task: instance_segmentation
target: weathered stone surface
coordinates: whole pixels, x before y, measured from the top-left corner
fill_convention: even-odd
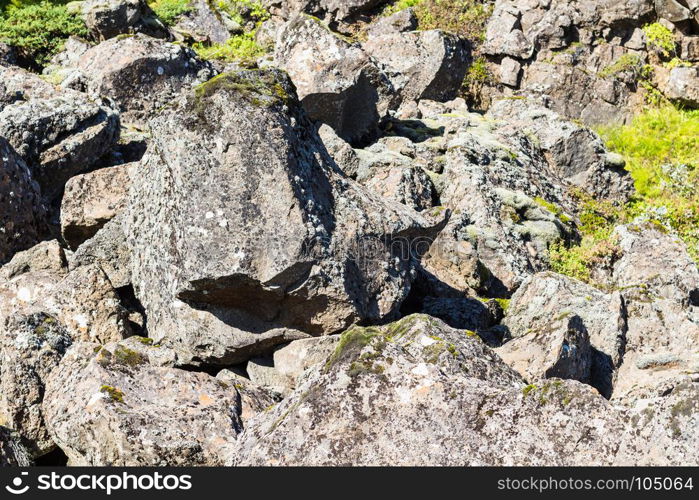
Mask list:
[[[396,93],[403,104],[424,99],[447,101],[455,98],[461,86],[471,58],[469,44],[455,35],[435,30],[404,33],[393,33],[369,38],[361,47],[378,63],[380,69],[387,74]]]
[[[231,19],[229,15],[221,9],[217,9],[215,3],[204,0],[194,0],[189,3],[189,11],[181,15],[174,26],[171,28],[175,35],[182,38],[192,40],[199,42],[218,43],[224,43],[231,35],[231,31],[238,30],[242,28]]]
[[[699,108],[699,66],[691,67],[678,67],[671,70],[667,81],[661,88],[666,97],[686,107],[693,108]]]
[[[130,36],[113,38],[103,42],[84,53],[76,66],[85,76],[88,89],[91,93],[110,98],[116,102],[122,114],[122,122],[134,124],[144,124],[153,112],[168,104],[182,89],[209,79],[214,74],[209,63],[199,60],[191,49],[141,34]]]
[[[115,217],[125,206],[130,183],[129,168],[139,168],[137,163],[105,168],[71,178],[66,185],[61,206],[61,232],[64,239],[73,250],[81,244],[95,235],[107,222]]]
[[[406,32],[416,30],[418,26],[418,20],[412,8],[408,8],[387,16],[381,16],[367,28],[367,36],[370,38],[389,34]]]
[[[354,19],[359,15],[368,13],[382,4],[387,3],[387,0],[292,0],[288,1],[276,0],[264,0],[264,4],[273,13],[288,19],[299,13],[303,12],[324,18],[329,22],[348,22]]]
[[[559,378],[576,380],[586,384],[590,379],[593,357],[589,334],[582,319],[578,316],[573,315],[549,319],[549,323],[543,328],[530,328],[529,332],[506,343],[496,351],[503,361],[512,367],[527,380],[532,381],[542,378]]]
[[[7,425],[18,432],[33,455],[39,456],[52,450],[55,444],[47,433],[41,406],[45,384],[68,347],[75,341],[107,342],[120,339],[130,334],[126,313],[110,283],[100,268],[93,266],[83,267],[68,273],[65,256],[56,242],[46,242],[18,255],[0,270],[0,340],[1,354],[0,371],[2,388],[0,399],[0,416]]]
[[[619,414],[592,389],[573,381],[550,381],[539,387],[525,387],[523,380],[480,341],[427,316],[413,316],[382,328],[354,328],[345,332],[333,356],[309,375],[291,396],[270,411],[252,420],[240,440],[240,449],[231,462],[248,465],[464,465],[609,464],[614,460],[618,441],[624,430]]]
[[[18,68],[0,68],[0,135],[6,139],[24,159],[31,170],[34,178],[41,185],[41,194],[50,201],[61,193],[65,183],[70,177],[87,169],[109,150],[118,138],[119,120],[117,112],[104,101],[91,99],[81,93],[70,90],[60,90],[35,75]]]
[[[294,83],[303,106],[310,118],[330,125],[341,137],[352,144],[372,139],[377,135],[379,122],[386,114],[391,104],[393,89],[388,79],[358,44],[351,43],[331,31],[317,20],[305,15],[299,15],[290,21],[279,33],[275,50],[275,61],[282,68],[286,70]]]
[[[119,343],[114,343],[101,347],[91,344],[78,344],[71,349],[47,384],[43,407],[51,435],[68,457],[70,465],[133,466],[195,465],[222,465],[224,458],[236,448],[236,436],[241,431],[240,408],[235,390],[207,374],[151,365],[142,355]]]
[[[564,119],[555,112],[527,99],[503,99],[494,103],[489,112],[489,116],[504,121],[522,131],[536,137],[550,164],[561,178],[584,189],[596,198],[608,198],[622,201],[626,201],[633,192],[633,180],[624,167],[624,160],[607,151],[598,135],[591,130]]]
[[[16,434],[4,427],[0,427],[0,467],[27,467],[32,465],[31,456],[24,447]]]
[[[41,198],[40,188],[33,178],[29,169],[22,159],[5,139],[0,136],[0,264],[6,262],[17,252],[23,250],[37,243],[45,231],[45,217],[46,211]]]
[[[619,292],[605,293],[593,287],[576,280],[553,273],[547,272],[533,275],[523,283],[512,297],[503,324],[514,338],[526,338],[538,332],[545,332],[553,324],[574,317],[579,317],[593,347],[589,382],[606,397],[611,396],[616,372],[623,358],[626,346],[627,324],[627,314],[624,301]]]
[[[103,40],[114,37],[120,34],[131,32],[138,26],[146,12],[147,7],[143,0],[85,0],[81,6],[81,11],[86,25],[93,37]]]
[[[229,386],[233,386],[238,393],[240,409],[240,417],[244,427],[250,419],[262,412],[269,410],[279,400],[278,396],[268,389],[257,385],[247,378],[231,370],[223,369],[216,375],[216,379]]]
[[[438,230],[437,224],[402,206],[381,201],[338,172],[303,114],[288,79],[276,71],[241,72],[221,75],[183,98],[152,121],[153,145],[131,187],[127,235],[132,254],[133,285],[147,312],[150,336],[175,348],[183,361],[227,365],[241,362],[277,344],[314,334],[333,333],[358,320],[375,321],[395,316],[410,287],[412,262],[408,249],[412,239],[431,236]]]
[[[332,128],[326,124],[322,124],[318,130],[318,134],[328,152],[337,165],[347,176],[356,177],[360,162],[360,160],[356,152],[348,143],[338,136]]]

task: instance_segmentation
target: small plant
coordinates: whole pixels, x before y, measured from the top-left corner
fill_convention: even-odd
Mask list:
[[[419,28],[423,30],[439,29],[457,34],[477,43],[485,41],[485,27],[492,11],[492,7],[489,2],[481,0],[400,0],[385,8],[384,14],[389,15],[404,9],[412,7],[418,20]]]
[[[652,76],[652,67],[645,65],[642,58],[636,54],[629,53],[621,56],[617,61],[601,70],[597,75],[601,78],[617,77],[625,73],[631,73],[635,81],[650,79]]]
[[[666,58],[676,54],[676,44],[675,37],[671,30],[659,23],[653,23],[644,26],[643,30],[645,34],[650,48],[659,52]]]
[[[190,0],[153,0],[148,2],[149,6],[160,20],[165,24],[169,26],[174,25],[179,17],[186,13],[191,12],[192,8],[190,4]]]
[[[117,403],[124,404],[124,397],[123,393],[119,390],[111,386],[107,385],[101,385],[100,392],[107,395],[111,400]]]
[[[221,11],[229,15],[231,19],[240,25],[245,25],[247,21],[251,21],[255,23],[260,23],[270,18],[270,14],[259,0],[216,0],[215,5]]]
[[[50,2],[45,0],[38,3],[15,0],[6,6],[0,18],[0,41],[16,47],[23,56],[35,61],[41,66],[45,65],[53,55],[62,50],[65,41],[70,35],[84,36],[88,34],[86,26],[78,13],[64,5],[67,2]]]
[[[218,44],[211,44],[197,43],[193,45],[193,48],[201,58],[209,60],[220,60],[226,62],[238,62],[245,66],[254,66],[257,59],[266,53],[265,49],[256,42],[253,33],[246,33],[241,35],[233,36],[224,43]]]

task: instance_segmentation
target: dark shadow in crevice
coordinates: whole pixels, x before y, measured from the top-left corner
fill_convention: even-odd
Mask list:
[[[55,449],[48,453],[38,458],[34,461],[35,466],[54,467],[58,467],[67,466],[68,458],[61,448],[57,447]]]

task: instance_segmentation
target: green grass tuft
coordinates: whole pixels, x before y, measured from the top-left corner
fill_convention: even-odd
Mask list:
[[[156,15],[165,25],[170,26],[174,25],[179,17],[186,13],[191,12],[192,8],[190,4],[190,0],[153,0],[148,2],[149,7],[151,8]]]

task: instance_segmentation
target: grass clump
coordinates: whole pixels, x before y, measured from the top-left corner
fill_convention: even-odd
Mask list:
[[[13,0],[6,4],[0,13],[0,42],[6,43],[17,48],[21,55],[36,62],[40,66],[47,64],[51,57],[62,50],[65,41],[70,35],[81,36],[86,36],[88,31],[79,13],[73,9],[69,9],[65,1],[50,1],[32,2]]]
[[[439,29],[463,36],[475,43],[483,42],[485,38],[485,26],[492,12],[492,7],[487,1],[479,0],[400,0],[390,5],[384,10],[384,14],[390,15],[406,8],[412,7],[418,20],[419,28],[423,30]]]
[[[148,2],[148,5],[156,15],[165,25],[170,26],[174,25],[179,17],[184,14],[191,12],[192,8],[189,0],[153,0]]]
[[[628,53],[623,55],[612,64],[601,70],[597,75],[601,78],[618,77],[624,74],[632,74],[634,81],[649,80],[652,76],[652,68],[644,63],[643,59],[637,54]]]
[[[255,65],[257,59],[265,54],[266,50],[257,43],[254,37],[254,33],[250,32],[231,37],[224,43],[217,44],[195,43],[192,47],[202,59],[211,60],[219,60],[225,62],[238,62],[243,66],[251,67]]]
[[[675,37],[672,31],[663,25],[657,22],[644,26],[643,28],[649,47],[650,48],[661,53],[663,57],[669,57],[674,54],[676,54],[676,44]]]
[[[242,26],[248,21],[260,23],[270,18],[270,14],[260,0],[216,0],[214,4],[220,12],[224,12],[230,16],[232,20]]]
[[[107,395],[112,401],[122,404],[124,404],[124,397],[123,393],[119,390],[111,386],[107,385],[101,385],[100,392]]]

